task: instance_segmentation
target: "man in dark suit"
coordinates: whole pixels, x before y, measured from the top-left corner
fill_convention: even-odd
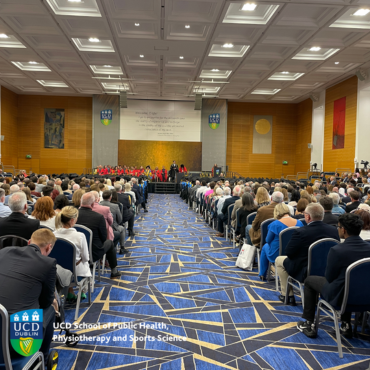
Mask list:
[[[128,221],[128,226],[129,236],[135,236],[135,234],[133,230],[134,224],[134,212],[131,206],[130,202],[130,198],[125,194],[121,184],[117,183],[116,182],[114,186],[117,193],[118,200],[122,205],[123,208],[122,213],[122,224],[123,224]]]
[[[138,179],[134,178],[131,180],[133,184],[132,189],[135,193],[135,195],[138,194],[140,198],[140,200],[138,204],[142,204],[141,205],[144,210],[144,212],[148,212],[147,208],[146,210],[146,205],[144,199],[142,191],[142,188],[137,184],[137,180]],[[136,199],[138,199],[137,197]]]
[[[332,214],[332,210],[334,205],[332,197],[326,196],[321,198],[320,199],[319,201],[320,203],[324,209],[324,216],[323,223],[336,227],[338,222],[338,216]]]
[[[0,250],[0,279],[1,283],[0,296],[0,302],[7,310],[10,315],[22,311],[32,309],[43,309],[43,340],[41,348],[46,362],[47,359],[53,334],[53,325],[55,318],[55,311],[59,310],[54,295],[56,279],[56,260],[52,258],[48,257],[57,239],[49,229],[39,229],[32,234],[29,246],[23,247],[8,247]],[[13,350],[12,357],[17,356]]]
[[[314,329],[313,325],[318,294],[331,305],[336,306],[341,306],[344,292],[345,276],[347,267],[353,263],[364,258],[370,258],[370,245],[359,236],[363,226],[363,222],[359,216],[354,214],[344,214],[339,217],[338,224],[339,237],[346,240],[332,247],[328,255],[325,277],[315,276],[310,276],[306,278],[304,288],[304,300],[305,304],[302,317],[307,320],[298,322],[297,328],[310,338],[314,338],[318,335]],[[351,316],[351,312],[345,312],[341,318],[342,323],[340,328],[341,334],[348,338],[352,338]],[[361,301],[357,303],[361,306]]]
[[[346,205],[346,210],[345,208],[346,213],[349,213],[354,210],[357,209],[360,204],[361,204],[360,199],[360,193],[354,190],[349,193],[351,203]]]
[[[240,196],[241,190],[240,186],[235,186],[232,197],[226,199],[222,207],[222,212],[218,217],[218,229],[219,233],[215,236],[220,237],[224,237],[224,229],[223,225],[225,221],[226,223],[228,219],[228,207],[233,204],[238,200],[240,199]]]
[[[40,228],[40,221],[35,219],[31,219],[26,216],[27,208],[27,201],[26,196],[24,192],[16,192],[10,196],[9,200],[8,205],[12,212],[8,217],[0,218],[0,236],[11,235],[18,236],[28,240],[30,239],[33,232]]]
[[[81,206],[79,210],[79,215],[76,223],[85,226],[91,230],[93,234],[92,245],[93,262],[94,262],[102,258],[105,253],[111,269],[111,279],[119,279],[121,275],[117,268],[117,262],[116,253],[113,241],[107,239],[107,232],[106,223],[103,215],[93,211],[93,207],[95,202],[95,196],[90,192],[84,194],[81,199]]]
[[[281,294],[278,298],[284,303],[286,291],[285,292],[287,279],[289,275],[302,283],[306,277],[308,260],[308,250],[311,244],[323,238],[332,238],[340,241],[337,229],[332,226],[323,223],[324,213],[323,207],[317,203],[310,203],[306,208],[304,215],[307,226],[297,229],[293,234],[290,241],[286,247],[286,256],[280,256],[276,258],[275,263],[277,272],[281,281]],[[295,300],[292,289],[290,286],[289,297],[289,305],[295,305]]]

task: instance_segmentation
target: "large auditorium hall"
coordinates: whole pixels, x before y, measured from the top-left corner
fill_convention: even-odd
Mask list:
[[[370,38],[370,0],[0,0],[0,370],[370,370]]]

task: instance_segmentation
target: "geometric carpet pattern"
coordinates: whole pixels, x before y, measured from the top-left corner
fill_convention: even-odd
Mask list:
[[[141,213],[135,224],[136,236],[127,240],[126,247],[130,252],[125,255],[118,255],[119,270],[123,273],[120,281],[109,280],[108,273],[97,286],[92,296],[92,306],[82,303],[77,322],[80,326],[76,332],[83,338],[75,348],[69,348],[59,343],[52,343],[59,353],[59,369],[91,370],[104,369],[156,370],[189,369],[204,370],[239,369],[257,370],[266,369],[292,369],[296,370],[347,369],[360,370],[369,368],[370,352],[370,341],[358,339],[346,340],[342,337],[344,357],[339,359],[332,323],[326,322],[321,326],[316,339],[310,339],[296,329],[296,322],[301,318],[302,306],[284,306],[278,299],[279,293],[274,290],[274,282],[266,283],[259,280],[256,271],[246,272],[234,266],[239,250],[223,239],[215,237],[216,232],[206,225],[202,217],[191,211],[178,195],[164,195],[150,194],[148,203],[149,213]],[[66,310],[67,321],[73,323],[74,307]]]

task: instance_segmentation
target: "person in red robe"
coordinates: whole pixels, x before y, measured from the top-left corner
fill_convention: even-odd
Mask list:
[[[186,175],[187,171],[186,167],[182,164],[180,166],[179,172],[181,173],[185,173]]]
[[[160,178],[161,182],[167,182],[167,170],[165,169],[165,165],[164,167],[163,165],[162,170],[160,174]]]
[[[156,170],[152,171],[152,181],[156,182],[160,181],[161,171],[157,168],[159,167],[155,167],[155,169]]]

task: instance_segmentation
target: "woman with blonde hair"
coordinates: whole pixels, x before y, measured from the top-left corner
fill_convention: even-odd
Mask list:
[[[40,225],[45,226],[49,228],[54,231],[55,229],[55,217],[56,215],[54,209],[54,204],[50,196],[44,196],[36,200],[34,209],[30,217],[28,218],[36,219],[40,221]]]
[[[303,225],[300,221],[295,219],[290,216],[290,211],[288,206],[284,203],[280,203],[275,206],[274,211],[274,219],[277,221],[274,221],[268,225],[268,233],[266,237],[266,242],[262,249],[261,253],[260,262],[260,269],[259,276],[261,280],[265,280],[269,264],[269,262],[274,263],[279,254],[279,235],[281,231],[289,227],[295,226],[302,227]]]
[[[284,197],[283,201],[285,202],[289,202],[289,198],[287,189],[283,188],[282,187],[281,191],[284,196]]]
[[[85,235],[74,228],[75,223],[76,224],[79,212],[74,206],[66,206],[56,215],[55,224],[56,229],[54,233],[57,238],[62,238],[68,240],[76,246],[76,271],[77,277],[90,277],[91,275],[89,264],[89,251]],[[71,301],[75,301],[77,298],[73,292],[73,288],[69,288],[67,300]],[[84,292],[81,296],[82,299],[87,298]]]
[[[37,200],[31,197],[31,192],[29,188],[27,187],[23,187],[22,190],[26,195],[27,201],[29,201],[33,203],[37,202],[35,201]]]
[[[301,199],[305,199],[309,202],[307,203],[312,203],[312,197],[306,190],[302,190],[300,194],[301,198]]]
[[[78,189],[78,190],[74,192],[72,198],[72,202],[75,208],[79,208],[80,207],[81,199],[85,191],[81,189]]]
[[[268,193],[265,187],[259,187],[256,194],[255,199],[255,203],[258,209],[262,207],[270,204],[270,198]]]

